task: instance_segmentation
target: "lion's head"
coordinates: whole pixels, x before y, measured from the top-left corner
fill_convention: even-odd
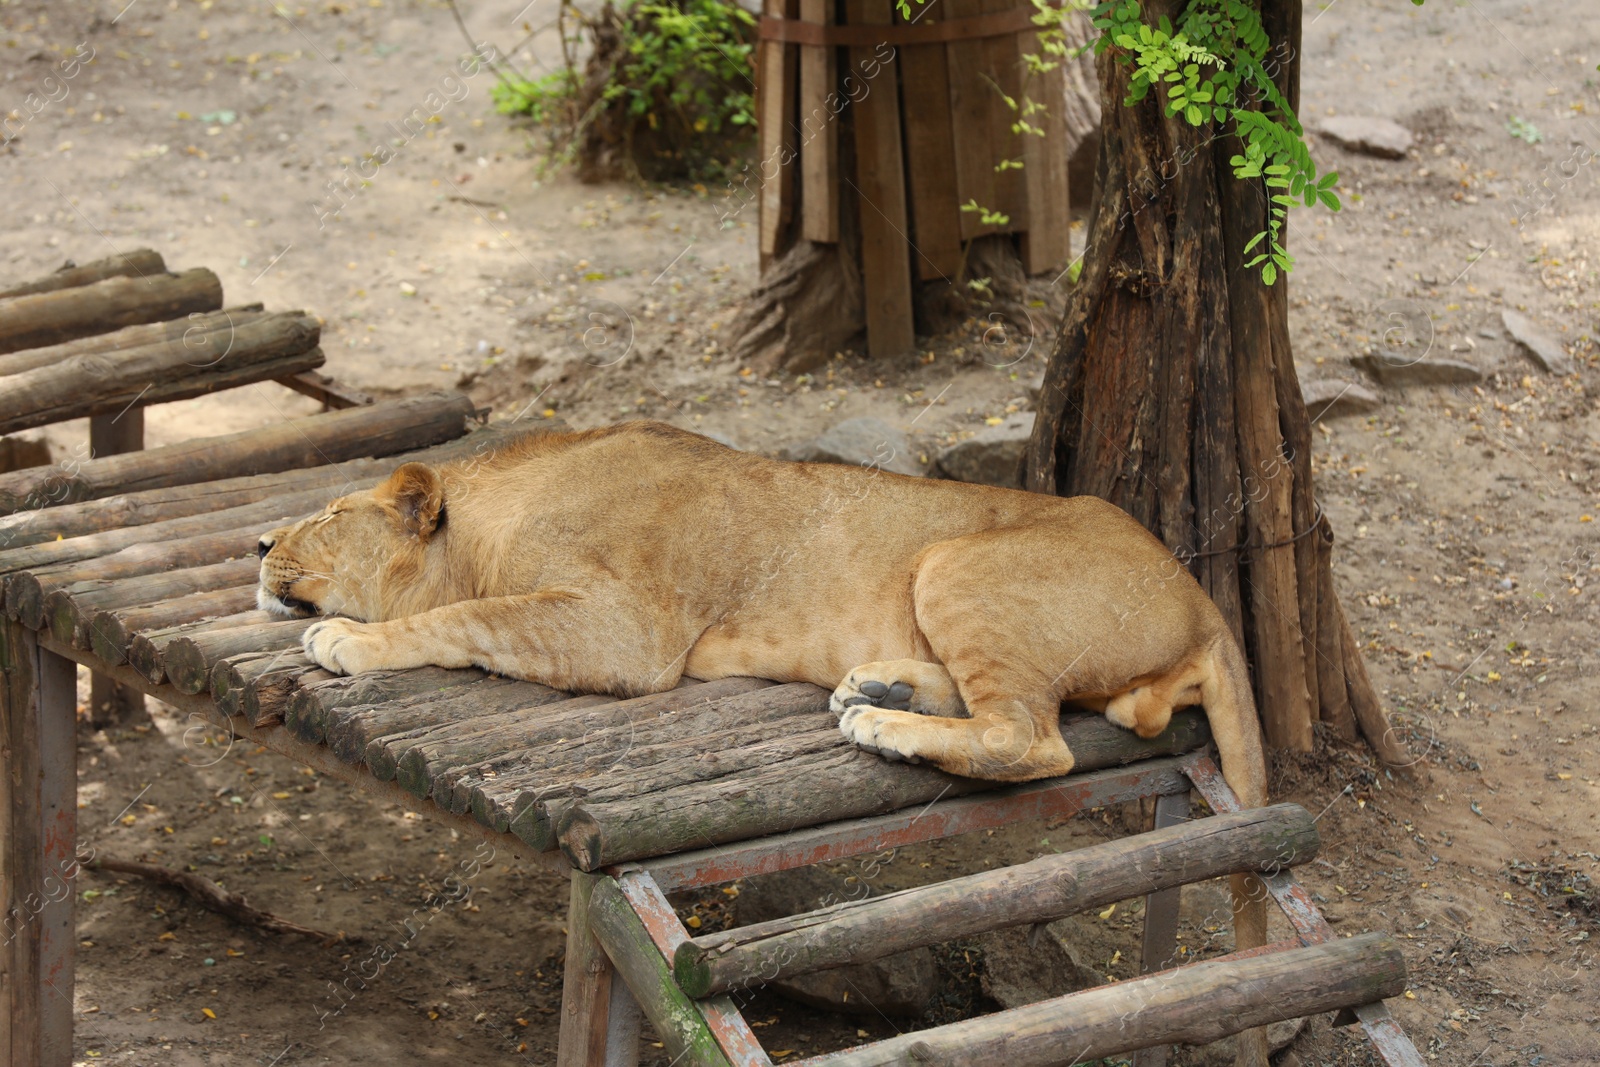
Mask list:
[[[364,621],[384,621],[394,616],[397,597],[420,576],[428,543],[438,535],[445,522],[443,489],[438,474],[426,465],[407,462],[377,487],[338,498],[317,514],[265,534],[259,541],[260,577],[257,600],[262,609],[292,616],[340,614]]]

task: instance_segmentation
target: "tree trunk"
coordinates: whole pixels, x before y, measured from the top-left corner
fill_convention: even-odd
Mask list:
[[[1244,268],[1246,244],[1267,226],[1267,192],[1260,182],[1235,180],[1228,160],[1243,149],[1232,133],[1163,116],[1160,91],[1131,107],[1123,105],[1131,71],[1107,52],[1097,62],[1103,120],[1097,185],[1083,267],[1046,372],[1024,482],[1034,491],[1101,496],[1129,511],[1182,558],[1228,619],[1254,669],[1255,695],[1269,745],[1308,751],[1317,720],[1349,738],[1359,731],[1387,763],[1402,761],[1335,595],[1329,562],[1332,531],[1315,504],[1310,471],[1310,424],[1294,370],[1287,325],[1287,278],[1264,287],[1257,270]],[[1301,6],[1298,0],[1264,0],[1262,19],[1275,44],[1276,82],[1292,107],[1298,107]],[[1146,4],[1146,22],[1180,14],[1183,0]]]

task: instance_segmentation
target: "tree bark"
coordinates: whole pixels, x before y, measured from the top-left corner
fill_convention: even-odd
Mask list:
[[[1345,734],[1353,719],[1385,762],[1402,762],[1334,593],[1329,558],[1332,532],[1315,503],[1310,470],[1310,424],[1295,375],[1287,325],[1287,278],[1268,288],[1246,263],[1245,245],[1268,224],[1266,190],[1259,182],[1235,180],[1228,160],[1243,149],[1232,133],[1164,116],[1158,91],[1132,107],[1124,105],[1130,70],[1108,52],[1097,61],[1103,117],[1099,178],[1083,265],[1045,375],[1034,433],[1026,458],[1025,485],[1035,491],[1100,496],[1127,510],[1178,554],[1220,608],[1254,667],[1255,696],[1269,745],[1309,751],[1318,720]],[[1298,103],[1300,3],[1265,3],[1262,18],[1276,48],[1278,87],[1293,107]],[[1147,5],[1146,22],[1181,14],[1182,0]]]

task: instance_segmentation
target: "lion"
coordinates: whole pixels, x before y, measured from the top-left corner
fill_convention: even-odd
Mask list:
[[[959,776],[1021,782],[1069,773],[1075,761],[1058,728],[1062,702],[1087,706],[1146,739],[1163,732],[1176,708],[1201,704],[1220,752],[1224,777],[1247,806],[1267,801],[1261,739],[1244,659],[1221,613],[1167,548],[1124,511],[1096,497],[1060,498],[981,485],[901,476],[874,468],[773,460],[650,420],[579,432],[529,434],[481,457],[433,466],[406,462],[379,486],[334,500],[321,512],[261,537],[259,606],[289,616],[327,615],[303,636],[307,655],[330,672],[472,666],[561,689],[631,697],[673,689],[685,675],[702,681],[739,675],[827,686],[845,738],[888,759],[924,762]]]

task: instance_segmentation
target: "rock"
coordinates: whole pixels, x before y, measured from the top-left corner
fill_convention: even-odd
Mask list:
[[[983,992],[1008,1010],[1103,984],[1105,977],[1085,962],[1069,940],[1074,930],[1070,920],[1061,920],[1040,926],[1022,927],[987,932],[978,938],[984,954]]]
[[[1574,371],[1573,362],[1559,342],[1536,328],[1532,322],[1522,315],[1510,310],[1503,310],[1501,315],[1506,331],[1517,345],[1545,372],[1566,375]]]
[[[1379,353],[1354,357],[1351,361],[1353,365],[1369,374],[1385,386],[1442,385],[1472,384],[1483,380],[1483,373],[1477,366],[1460,360],[1445,358],[1399,359]]]
[[[1318,132],[1347,150],[1384,158],[1397,159],[1404,158],[1413,141],[1413,135],[1407,128],[1387,119],[1373,117],[1339,116],[1325,119],[1320,125]]]
[[[1380,398],[1368,388],[1357,383],[1326,379],[1302,382],[1303,399],[1312,420],[1362,414],[1376,409],[1381,403]]]
[[[970,438],[949,446],[940,453],[937,461],[939,469],[948,477],[957,480],[1011,488],[1021,488],[1020,471],[1021,459],[1031,437],[1036,415],[1028,411],[1007,416],[1002,424],[985,428]]]
[[[880,1013],[913,1018],[924,1013],[940,990],[940,976],[932,949],[921,947],[858,965],[832,969],[773,982],[772,987],[785,996],[811,1007],[875,1017]],[[854,863],[842,871],[822,866],[805,867],[746,879],[737,902],[737,920],[742,925],[784,917],[871,894],[864,881],[845,881],[859,870]]]
[[[780,458],[799,461],[824,462],[876,467],[896,473],[919,476],[926,473],[924,465],[920,463],[908,437],[883,420],[869,417],[859,417],[844,420],[814,439],[781,449]]]

